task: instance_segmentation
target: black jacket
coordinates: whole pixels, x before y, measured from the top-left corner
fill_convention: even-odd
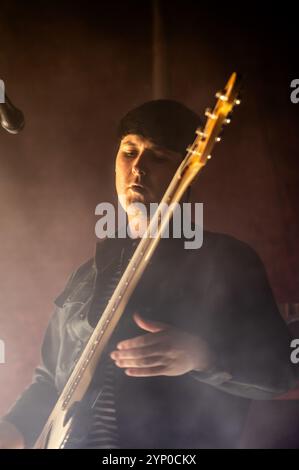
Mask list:
[[[226,235],[204,232],[203,247],[197,250],[183,249],[183,241],[178,239],[162,240],[128,305],[111,341],[111,350],[115,341],[142,334],[132,320],[132,313],[137,310],[146,317],[169,323],[186,331],[202,336],[218,356],[218,370],[205,374],[193,371],[178,377],[135,378],[126,376],[122,370],[116,369],[116,403],[122,448],[233,448],[237,445],[251,399],[266,399],[289,390],[295,383],[295,375],[290,359],[290,343],[287,329],[278,312],[262,263],[254,251],[246,244]],[[70,278],[64,290],[55,300],[56,308],[45,335],[42,350],[42,363],[36,370],[33,382],[24,392],[5,417],[23,433],[28,447],[33,445],[92,331],[92,318],[95,314],[98,300],[121,255],[130,254],[131,241],[115,238],[97,243],[96,255],[80,267]],[[87,405],[85,412],[86,417],[90,411]]]

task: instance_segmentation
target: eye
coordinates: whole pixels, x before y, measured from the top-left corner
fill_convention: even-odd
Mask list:
[[[137,155],[137,151],[134,149],[125,149],[124,148],[123,153],[125,156],[125,157],[129,158],[133,158]]]

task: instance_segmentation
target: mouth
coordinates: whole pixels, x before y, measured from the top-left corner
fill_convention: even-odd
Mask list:
[[[147,191],[145,187],[143,185],[135,183],[134,183],[130,185],[129,184],[129,189],[130,189],[135,192],[143,193]]]

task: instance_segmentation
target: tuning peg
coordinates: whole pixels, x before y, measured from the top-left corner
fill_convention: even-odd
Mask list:
[[[212,155],[208,155],[207,158],[207,159],[211,159],[212,157]]]
[[[240,105],[241,104],[241,100],[238,98],[237,97],[234,101],[235,106],[236,105]]]
[[[208,135],[204,132],[203,132],[201,128],[197,128],[199,129],[196,129],[195,133],[200,137],[201,137],[202,140],[205,140],[207,136]]]
[[[207,108],[205,112],[205,115],[211,119],[215,120],[218,117],[214,114],[213,114],[210,108]]]
[[[228,101],[228,97],[221,91],[218,91],[215,96],[217,98],[221,100],[222,101]]]
[[[226,118],[224,121],[225,124],[229,124],[231,121],[231,119],[230,118]]]
[[[215,140],[216,142],[220,142],[221,141],[221,137],[216,137]]]
[[[193,146],[188,146],[186,149],[187,152],[193,155],[201,156],[201,152],[200,152],[194,148],[191,147]]]

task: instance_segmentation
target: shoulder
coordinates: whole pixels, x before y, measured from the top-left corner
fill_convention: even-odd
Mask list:
[[[226,257],[241,259],[251,259],[256,261],[259,260],[259,256],[255,250],[247,243],[232,236],[227,234],[207,231],[205,231],[204,234],[203,247],[210,251],[214,251],[215,255],[225,258]]]
[[[90,258],[73,271],[69,277],[65,286],[61,293],[55,298],[54,302],[57,306],[61,307],[69,296],[76,290],[78,285],[83,283],[85,284],[92,283],[98,270],[102,270],[105,266],[113,257],[117,255],[120,245],[117,239],[110,239],[106,238],[97,242],[96,245],[94,256]]]
[[[92,257],[83,263],[76,269],[74,271],[71,275],[70,278],[72,282],[76,282],[76,281],[84,279],[86,275],[87,274],[93,269],[94,261],[94,257]]]
[[[83,263],[71,273],[64,288],[60,294],[54,299],[54,303],[59,307],[63,306],[63,305],[66,300],[76,287],[78,285],[86,280],[95,273],[94,260],[94,256]]]
[[[208,270],[218,271],[219,274],[224,273],[226,274],[240,272],[246,273],[247,277],[251,273],[255,275],[259,272],[264,274],[264,265],[256,251],[247,243],[227,234],[209,231],[203,231],[203,242],[202,247],[196,250],[186,250],[186,258],[190,264],[204,265]]]

